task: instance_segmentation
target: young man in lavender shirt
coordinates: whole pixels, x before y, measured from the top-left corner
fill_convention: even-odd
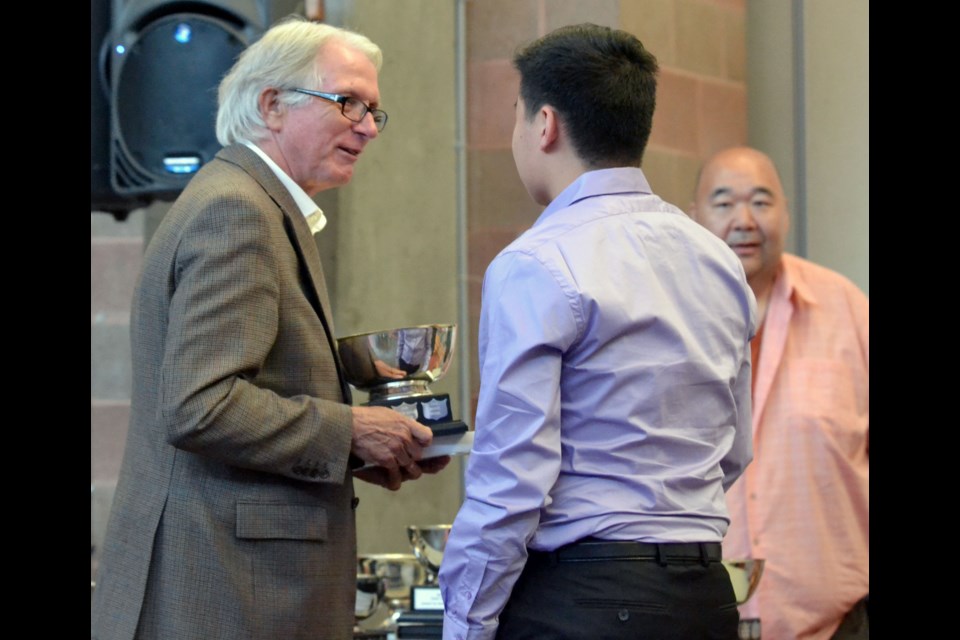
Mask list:
[[[721,563],[721,542],[729,522],[724,494],[752,459],[749,343],[756,326],[756,304],[739,260],[729,247],[674,206],[654,195],[640,167],[654,113],[657,61],[633,35],[593,24],[560,28],[519,51],[514,61],[521,78],[512,148],[519,175],[532,199],[546,208],[534,225],[493,259],[485,274],[479,337],[481,383],[474,445],[466,476],[466,498],[454,522],[439,574],[445,612],[443,636],[446,640],[634,638],[737,639],[738,612],[730,577]]]

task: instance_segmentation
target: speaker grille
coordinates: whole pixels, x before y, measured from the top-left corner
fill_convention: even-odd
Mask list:
[[[218,84],[247,44],[233,25],[214,17],[193,14],[179,13],[165,16],[150,24],[132,38],[123,51],[113,50],[112,150],[113,156],[113,185],[118,192],[127,194],[148,193],[161,194],[180,191],[195,171],[213,157],[219,148],[215,133]]]

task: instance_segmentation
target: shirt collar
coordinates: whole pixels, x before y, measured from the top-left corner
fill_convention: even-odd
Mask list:
[[[777,277],[777,283],[781,287],[782,295],[788,297],[794,296],[798,299],[812,305],[817,305],[817,298],[814,291],[797,270],[793,268],[793,257],[789,254],[783,253],[781,259],[780,270]]]
[[[247,141],[242,142],[260,156],[290,193],[301,212],[307,220],[309,225],[312,214],[319,212],[313,221],[311,228],[312,233],[316,233],[322,230],[326,225],[327,221],[322,211],[308,194],[298,185],[261,149],[254,143]]]
[[[614,168],[589,171],[582,174],[555,198],[542,213],[542,218],[553,212],[567,207],[580,200],[599,195],[630,193],[652,193],[648,183],[640,168],[632,167],[618,167]]]

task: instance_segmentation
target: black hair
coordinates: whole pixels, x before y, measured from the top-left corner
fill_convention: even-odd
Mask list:
[[[560,114],[561,122],[579,157],[590,167],[639,166],[650,134],[655,106],[657,60],[633,34],[620,30],[587,23],[562,27],[517,50],[513,61],[521,77],[520,92],[529,119],[543,106],[550,105]]]

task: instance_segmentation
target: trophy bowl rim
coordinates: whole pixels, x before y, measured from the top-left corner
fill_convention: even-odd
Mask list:
[[[383,560],[393,561],[398,560],[406,560],[415,558],[412,553],[388,552],[377,552],[373,553],[358,553],[358,562],[366,559]]]
[[[415,329],[435,329],[439,328],[446,329],[457,329],[457,323],[429,323],[412,325],[408,325],[386,329],[374,330],[349,334],[337,338],[338,342],[342,340],[347,340],[366,337],[373,335],[395,331],[399,331]]]
[[[456,347],[459,325],[455,322],[419,324],[347,334],[337,338],[337,349],[346,381],[359,390],[371,392],[371,397],[399,395],[423,395],[428,393],[428,386],[444,377],[449,370]],[[424,353],[418,353],[419,359],[412,362],[413,369],[401,368],[401,349],[394,338],[389,348],[382,350],[372,345],[377,336],[387,336],[404,332],[421,335],[432,341],[439,334],[444,342],[445,350],[434,360],[436,343],[429,345]],[[387,365],[388,373],[378,370],[383,363]]]
[[[423,531],[441,531],[450,530],[454,524],[431,524],[429,525],[408,525],[408,535],[412,535],[414,532]]]

